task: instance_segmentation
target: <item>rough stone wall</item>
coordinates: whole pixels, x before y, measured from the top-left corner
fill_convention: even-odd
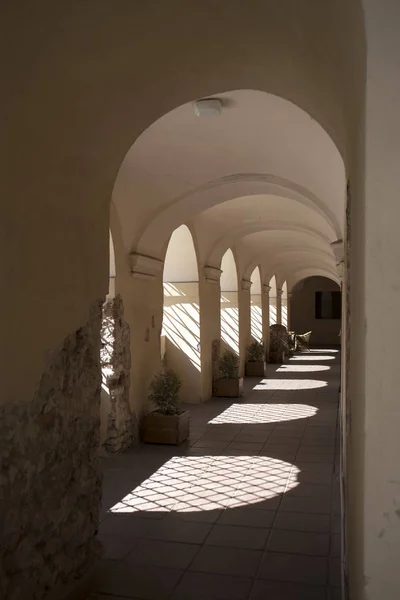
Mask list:
[[[272,363],[280,363],[284,362],[285,358],[289,352],[289,339],[287,330],[285,326],[279,324],[275,324],[270,326],[270,337],[269,360]]]
[[[105,412],[106,416],[104,448],[110,453],[118,453],[131,446],[137,437],[137,426],[136,419],[132,413],[129,402],[130,372],[131,359],[130,352],[130,332],[128,324],[124,321],[124,308],[121,296],[117,295],[116,297],[108,300],[103,306],[103,315],[101,333],[101,364],[103,384],[108,390],[108,400]]]
[[[99,552],[99,546],[95,540],[101,499],[101,478],[97,456],[99,440],[99,413],[101,377],[99,360],[100,344],[101,301],[92,308],[87,324],[65,339],[51,357],[32,401],[15,404],[3,404],[0,408],[0,599],[5,600],[41,600],[47,596],[48,591],[56,589],[82,573]]]

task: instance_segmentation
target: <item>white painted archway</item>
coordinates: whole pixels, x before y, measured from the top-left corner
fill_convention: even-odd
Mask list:
[[[220,280],[221,296],[221,338],[223,342],[239,355],[239,316],[238,293],[238,279],[236,263],[232,250],[228,249],[224,255],[221,262],[221,269],[222,271]]]
[[[170,238],[165,258],[163,274],[163,293],[164,297],[163,320],[161,339],[161,355],[167,367],[173,369],[182,380],[181,399],[187,402],[199,402],[201,398],[201,372],[200,333],[200,307],[197,258],[191,233],[184,224],[175,230]]]

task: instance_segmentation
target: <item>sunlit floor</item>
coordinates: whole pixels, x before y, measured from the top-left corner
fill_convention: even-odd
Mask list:
[[[182,600],[336,600],[340,598],[340,526],[338,429],[339,352],[325,349],[297,355],[283,366],[269,365],[266,379],[246,379],[244,398],[237,401],[216,399],[202,405],[191,405],[191,435],[188,445],[176,447],[142,445],[118,457],[105,459],[104,502],[99,537],[105,548],[105,556],[97,577],[97,593],[92,597],[101,600],[163,599]]]

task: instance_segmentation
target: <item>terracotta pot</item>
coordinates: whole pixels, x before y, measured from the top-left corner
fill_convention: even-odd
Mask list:
[[[185,441],[189,435],[189,421],[190,415],[187,410],[177,415],[166,415],[155,412],[145,415],[142,420],[141,427],[141,437],[142,441],[147,443],[166,444],[178,445]]]
[[[264,361],[258,361],[256,362],[247,362],[246,364],[245,373],[246,371],[246,376],[251,377],[265,377],[266,375],[266,362]]]
[[[215,382],[215,396],[220,397],[239,397],[243,395],[243,378],[237,378],[233,379],[217,379]]]

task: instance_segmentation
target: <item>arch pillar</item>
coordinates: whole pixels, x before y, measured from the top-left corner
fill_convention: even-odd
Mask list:
[[[238,296],[239,322],[239,347],[240,369],[240,376],[244,376],[246,356],[246,350],[251,338],[251,296],[250,292],[251,288],[251,280],[242,279]]]
[[[277,324],[282,324],[282,298],[283,290],[281,289],[277,289],[276,304],[276,318]]]
[[[262,327],[263,341],[267,358],[269,353],[270,325],[270,294],[271,286],[267,285],[262,285],[262,294],[261,298],[262,308]]]
[[[218,268],[205,266],[200,273],[199,282],[200,314],[200,335],[201,357],[201,400],[204,401],[212,397],[213,377],[213,365],[212,346],[214,340],[220,340],[221,334],[220,305],[220,278],[222,271]]]
[[[148,387],[152,377],[159,370],[161,363],[160,337],[161,333],[163,312],[163,295],[162,274],[161,270],[150,274],[140,276],[134,272],[117,274],[115,281],[115,293],[121,295],[124,305],[124,317],[130,329],[130,352],[131,358],[130,381],[130,406],[138,421],[147,404],[148,392]]]

